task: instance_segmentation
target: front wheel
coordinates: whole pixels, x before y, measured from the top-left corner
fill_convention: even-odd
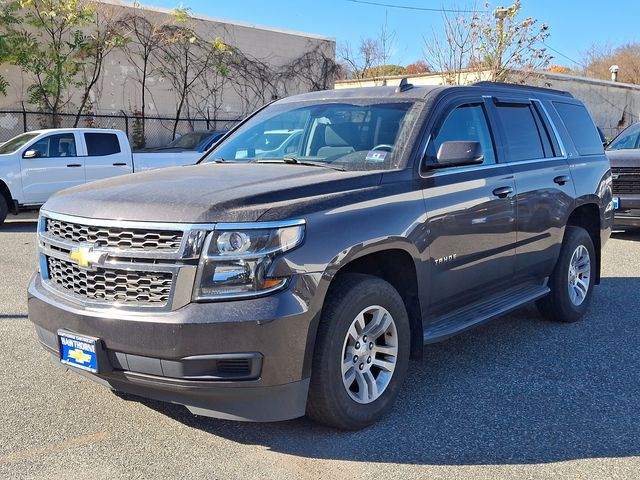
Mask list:
[[[405,376],[409,360],[410,330],[407,313],[401,297],[394,287],[380,278],[358,274],[346,274],[336,280],[330,291],[325,304],[316,339],[307,411],[309,417],[320,423],[339,428],[354,430],[366,427],[381,418],[393,405]]]
[[[580,319],[586,312],[591,301],[595,274],[596,256],[592,240],[587,231],[580,227],[572,226],[567,226],[558,261],[549,280],[550,294],[537,302],[538,310],[549,320],[564,322],[574,322]]]

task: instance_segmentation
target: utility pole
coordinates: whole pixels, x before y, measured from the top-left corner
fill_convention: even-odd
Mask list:
[[[497,21],[498,41],[496,56],[493,63],[492,81],[497,81],[502,68],[503,47],[504,49],[503,41],[504,21],[509,13],[509,8],[497,7],[494,12],[494,17]]]

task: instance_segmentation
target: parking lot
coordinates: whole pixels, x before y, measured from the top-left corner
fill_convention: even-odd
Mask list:
[[[531,306],[441,344],[427,347],[423,361],[411,363],[408,379],[392,413],[381,422],[363,432],[340,432],[317,426],[305,419],[273,424],[238,423],[192,416],[184,407],[120,396],[58,366],[39,345],[27,317],[26,286],[34,267],[35,215],[10,216],[0,233],[0,478],[221,478],[307,478],[396,478],[635,479],[640,478],[640,232],[615,233],[604,251],[603,279],[586,320],[574,325],[543,322]]]

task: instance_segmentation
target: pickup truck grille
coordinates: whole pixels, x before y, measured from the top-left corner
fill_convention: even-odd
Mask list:
[[[78,296],[103,302],[109,302],[140,305],[145,304],[157,306],[166,305],[169,300],[172,286],[172,274],[168,272],[136,272],[106,268],[98,268],[94,271],[81,269],[76,264],[53,257],[47,257],[48,274],[51,282],[58,288]]]
[[[612,172],[614,176],[613,183],[613,195],[628,194],[640,194],[640,167],[612,167]]]
[[[53,237],[77,243],[84,243],[88,242],[100,247],[145,251],[177,251],[182,244],[183,231],[151,231],[110,227],[102,227],[62,221],[57,219],[47,218],[45,228],[46,233]]]

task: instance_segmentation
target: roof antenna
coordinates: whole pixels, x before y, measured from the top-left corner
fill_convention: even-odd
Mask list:
[[[398,87],[396,88],[395,93],[399,93],[404,92],[413,88],[413,84],[409,83],[407,77],[403,77],[405,78],[402,78]]]

